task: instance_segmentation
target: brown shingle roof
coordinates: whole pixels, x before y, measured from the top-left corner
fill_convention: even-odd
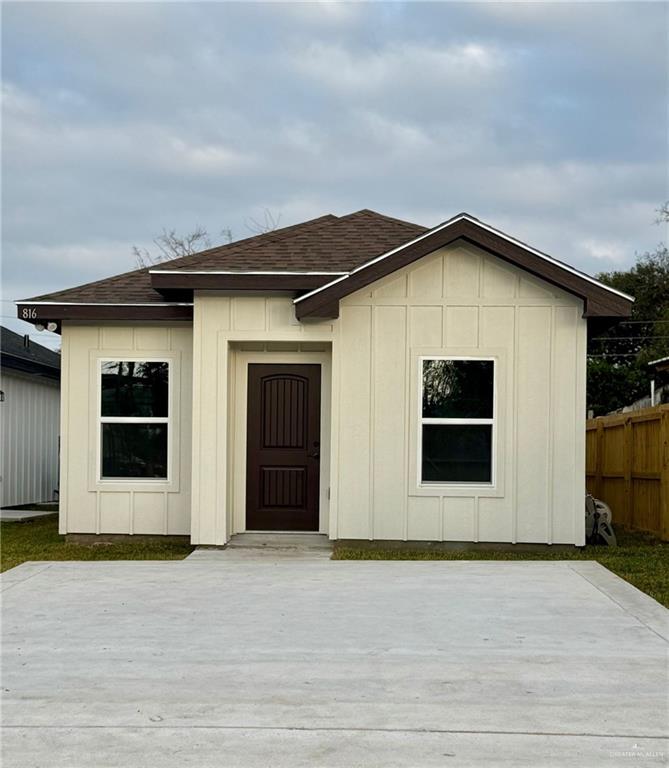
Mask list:
[[[426,231],[424,227],[382,215],[366,209],[341,217],[327,215],[302,223],[252,237],[157,265],[151,269],[182,270],[278,271],[316,271],[335,272],[348,271]],[[137,303],[165,303],[165,297],[152,287],[148,268],[143,268],[68,289],[27,299],[26,302]]]

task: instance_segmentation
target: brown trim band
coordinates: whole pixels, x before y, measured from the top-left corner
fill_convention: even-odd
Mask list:
[[[299,320],[319,320],[332,319],[338,317],[338,303],[340,299],[376,281],[457,240],[464,240],[584,300],[584,317],[628,317],[631,311],[632,301],[616,294],[559,265],[543,259],[525,248],[493,233],[469,220],[461,219],[356,272],[325,289],[296,303],[296,315]]]
[[[164,290],[187,289],[191,290],[202,289],[222,290],[233,291],[239,290],[254,291],[284,291],[295,292],[313,290],[326,284],[332,280],[332,275],[293,275],[271,274],[267,275],[257,274],[201,274],[186,273],[182,274],[154,272],[150,274],[152,287],[159,291]]]
[[[190,321],[193,317],[193,307],[189,305],[127,305],[119,304],[115,305],[103,304],[41,304],[22,303],[17,306],[17,317],[31,323],[46,323],[50,321],[75,320],[99,320],[142,321],[159,320]]]

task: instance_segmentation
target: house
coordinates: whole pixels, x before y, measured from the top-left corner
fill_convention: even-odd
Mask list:
[[[0,445],[2,450],[0,484],[0,506],[7,507],[54,500],[58,492],[58,455],[60,392],[60,354],[32,341],[28,335],[21,336],[2,326],[0,330]]]
[[[629,315],[632,298],[464,213],[431,229],[364,210],[344,216],[329,215],[148,268],[17,303],[19,317],[36,323],[57,322],[63,342],[60,532],[64,533],[189,535],[193,544],[223,545],[236,533],[252,530],[318,531],[338,540],[407,540],[584,544],[586,338],[589,327]]]
[[[669,403],[669,357],[663,357],[647,363],[651,377],[650,381],[649,394],[636,400],[629,404],[611,412],[609,415],[617,413],[627,413]]]
[[[652,406],[669,402],[669,356],[650,361],[648,365],[652,373],[650,399],[649,405]]]

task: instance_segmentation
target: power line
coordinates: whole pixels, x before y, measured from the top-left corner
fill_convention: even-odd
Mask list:
[[[632,321],[620,321],[617,325],[624,325],[645,324],[669,324],[669,320],[634,320]]]
[[[611,357],[615,358],[626,357],[632,357],[636,358],[638,355],[634,353],[623,353],[619,354],[613,353],[604,353],[592,354],[588,353],[588,358],[604,358]]]
[[[600,337],[593,337],[590,341],[603,341],[610,342],[608,341],[641,340],[665,340],[669,339],[669,336],[656,336],[650,335],[648,336],[622,336]]]

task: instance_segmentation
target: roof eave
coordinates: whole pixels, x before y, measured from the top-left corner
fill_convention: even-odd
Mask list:
[[[338,315],[337,303],[340,299],[372,283],[457,240],[464,240],[582,299],[585,317],[626,317],[630,315],[633,298],[601,283],[595,279],[465,214],[459,215],[396,248],[381,255],[352,271],[349,275],[338,278],[323,286],[295,299],[296,316],[301,320],[312,319],[331,319]]]
[[[52,301],[34,302],[17,302],[17,317],[32,324],[75,320],[80,321],[107,321],[111,320],[130,321],[193,321],[193,306],[191,302],[178,302],[128,303],[62,302]]]
[[[8,353],[2,352],[0,355],[0,364],[3,369],[14,371],[19,373],[38,376],[54,380],[60,380],[60,368],[40,362]]]

